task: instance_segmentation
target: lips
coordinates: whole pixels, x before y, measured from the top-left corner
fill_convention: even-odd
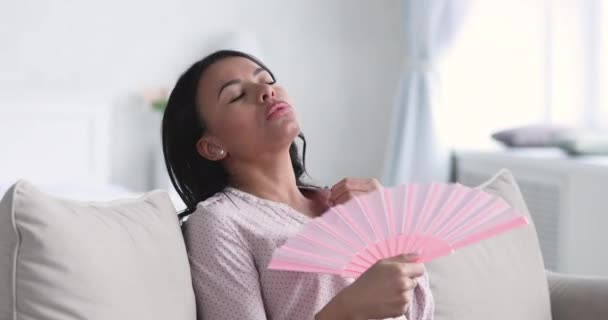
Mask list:
[[[286,112],[291,108],[290,105],[284,102],[275,102],[269,109],[266,115],[267,120],[275,116],[277,116]]]

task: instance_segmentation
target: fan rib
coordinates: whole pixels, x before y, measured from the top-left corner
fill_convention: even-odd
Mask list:
[[[430,187],[425,200],[419,219],[417,219],[415,227],[413,233],[425,233],[424,228],[428,223],[428,221],[433,215],[430,213],[434,211],[437,200],[440,197],[441,193],[439,189],[440,185],[433,182]],[[415,248],[419,247],[419,243],[416,242],[411,245]],[[419,238],[414,241],[422,240],[422,238]]]
[[[312,223],[316,223],[318,227],[319,227],[327,232],[335,238],[340,241],[341,241],[348,246],[354,251],[356,251],[359,246],[340,234],[340,233],[336,231],[324,221],[321,218],[317,220]]]
[[[510,221],[507,222],[488,229],[482,232],[474,234],[452,245],[456,249],[458,249],[468,245],[488,238],[495,235],[508,231],[517,227],[523,226],[529,224],[528,218],[521,216],[515,217]]]
[[[365,243],[370,243],[372,242],[370,238],[366,236],[364,232],[360,230],[357,224],[349,215],[342,212],[342,208],[339,209],[340,206],[338,206],[332,209],[337,212],[339,218],[341,218],[349,225],[364,242]],[[377,254],[376,254],[372,257],[376,259],[382,259],[381,255]]]
[[[374,239],[379,239],[381,235],[381,233],[380,229],[375,220],[370,212],[371,212],[365,203],[365,201],[362,196],[361,198],[355,198],[355,200],[362,212],[367,221],[368,222],[369,222],[372,228],[372,230],[374,234]]]
[[[473,199],[468,202],[464,207],[459,210],[447,220],[443,226],[437,231],[437,235],[441,236],[445,231],[447,227],[451,231],[453,227],[458,225],[464,221],[474,213],[476,213],[482,207],[491,201],[491,197],[484,197],[484,194],[480,191],[474,195]]]
[[[320,219],[318,220],[317,221],[319,226],[328,232],[331,232],[334,237],[343,242],[346,242],[348,246],[352,249],[352,252],[348,254],[350,255],[348,256],[353,256],[357,254],[357,252],[359,252],[361,247],[358,245],[354,244],[340,234],[336,232],[329,226],[325,222]],[[371,261],[370,258],[366,258],[370,263],[374,261],[374,257],[371,257]],[[350,224],[349,227],[350,229]]]
[[[268,264],[267,269],[276,270],[291,271],[300,272],[323,273],[333,274],[340,275],[342,274],[342,270],[335,270],[335,269],[312,266],[290,262],[283,261],[277,260],[273,260]]]
[[[445,237],[446,239],[450,239],[451,242],[457,242],[464,238],[486,230],[508,222],[515,218],[520,217],[515,214],[510,214],[512,210],[508,208],[505,210],[503,210],[504,213],[497,216],[490,221],[483,224],[478,225],[473,228],[469,228],[466,230],[448,236],[450,237]]]
[[[332,263],[339,263],[342,261],[337,260],[332,257],[322,256],[313,253],[307,252],[293,248],[289,247],[284,247],[285,253],[287,254],[291,253],[304,256],[321,260]]]
[[[365,197],[361,197],[361,199],[356,199],[364,215],[369,222],[372,227],[372,229],[375,234],[374,240],[377,241],[382,238],[386,237],[380,229],[381,229],[378,225],[377,220],[376,222],[375,216],[366,204]],[[378,250],[381,257],[387,257],[388,253],[383,247],[379,247]],[[382,212],[386,212],[386,208],[383,207]],[[383,198],[381,202],[383,205]]]
[[[365,243],[369,243],[371,241],[370,240],[365,234],[362,230],[360,230],[356,224],[348,215],[344,215],[342,212],[341,205],[338,205],[338,206],[330,208],[336,215],[339,218],[358,236],[360,240]]]
[[[396,225],[396,220],[394,212],[394,209],[392,205],[392,201],[390,191],[388,188],[383,190],[384,195],[384,199],[385,205],[387,211],[388,227],[388,235],[389,239],[396,235],[394,228]],[[393,241],[389,241],[387,245],[390,256],[395,256],[397,253],[395,244]]]
[[[462,228],[457,228],[460,226],[453,225],[452,229],[444,234],[440,234],[446,239],[451,237],[455,233],[460,233],[462,234],[467,233],[478,226],[482,225],[495,218],[504,212],[508,211],[508,206],[500,202],[494,204],[490,203],[491,208],[483,208],[471,218],[477,218],[481,216],[478,220],[474,220],[469,223],[463,223]]]
[[[340,249],[334,247],[328,244],[318,241],[304,233],[299,234],[295,237],[298,238],[311,244],[322,247],[343,255],[350,255],[353,253],[351,252],[347,252]]]
[[[438,187],[436,183],[432,183],[425,199],[424,204],[418,219],[416,220],[416,224],[414,228],[414,233],[420,230],[421,224],[423,227],[428,219],[429,219],[431,210],[436,202],[438,196]]]
[[[452,196],[440,210],[440,212],[429,228],[428,230],[430,234],[434,232],[439,228],[440,223],[445,221],[449,213],[453,212],[457,205],[461,203],[465,194],[464,189],[460,188],[456,188]]]
[[[455,210],[456,206],[460,204],[465,194],[465,188],[458,184],[456,184],[454,188],[452,193],[444,205],[439,210],[437,217],[433,220],[426,233],[429,234],[436,234],[437,228],[439,228],[440,222],[444,222],[450,212],[451,214]],[[422,246],[426,245],[423,242]]]
[[[405,218],[403,220],[404,224],[400,230],[399,234],[406,234],[410,229],[411,223],[411,218],[413,211],[413,199],[417,192],[417,185],[411,185],[407,190],[407,196],[404,198],[406,199],[404,216]],[[403,253],[406,249],[402,247],[403,242],[398,242],[398,250]]]

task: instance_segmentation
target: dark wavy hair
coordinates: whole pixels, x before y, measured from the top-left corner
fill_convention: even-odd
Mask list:
[[[197,91],[199,80],[208,67],[223,59],[231,57],[241,57],[251,60],[265,70],[275,79],[274,74],[260,61],[251,55],[242,52],[230,50],[222,50],[213,53],[196,62],[181,75],[171,93],[162,119],[162,143],[164,158],[170,179],[174,187],[186,206],[185,211],[179,214],[180,220],[195,210],[198,203],[223,190],[229,183],[229,174],[220,162],[208,160],[200,155],[196,149],[196,143],[205,134],[207,127],[204,120],[197,107]],[[298,136],[303,142],[302,160],[300,159],[298,148],[294,140],[290,146],[289,153],[298,186],[310,186],[301,180],[305,172],[306,138],[300,132]]]

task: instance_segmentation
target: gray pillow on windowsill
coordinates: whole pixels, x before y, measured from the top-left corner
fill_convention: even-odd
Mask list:
[[[524,126],[507,129],[496,132],[491,135],[493,139],[500,142],[509,147],[554,147],[559,146],[559,142],[566,136],[572,136],[575,132],[575,130],[571,128],[561,126],[549,125],[527,125],[529,126]]]
[[[491,135],[493,139],[502,143],[506,146],[511,148],[520,147],[556,147],[561,149],[572,155],[608,155],[608,132],[595,131],[582,129],[578,129],[561,126],[551,125],[531,125],[502,130]]]
[[[563,136],[555,145],[572,155],[608,155],[608,133],[594,132],[577,132],[579,133]]]

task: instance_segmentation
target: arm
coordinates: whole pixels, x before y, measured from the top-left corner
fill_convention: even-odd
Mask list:
[[[315,320],[356,320],[357,318],[353,315],[347,312],[348,309],[342,296],[343,296],[342,292],[337,295],[315,315]]]
[[[554,320],[567,320],[604,319],[608,319],[608,278],[596,278],[566,275],[547,271],[547,276],[550,290],[552,315]]]
[[[185,224],[184,235],[190,262],[193,286],[196,298],[197,312],[197,319],[245,319],[257,320],[266,319],[259,280],[259,276],[250,252],[241,242],[230,221],[223,216],[209,213],[198,209]]]

